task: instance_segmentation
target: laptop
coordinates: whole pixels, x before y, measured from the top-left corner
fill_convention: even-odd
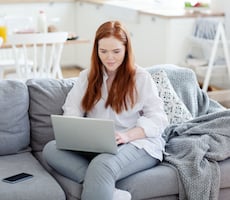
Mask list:
[[[115,154],[118,152],[115,138],[114,123],[112,120],[93,118],[78,117],[74,116],[56,115],[51,115],[51,119],[53,127],[57,148],[61,149],[70,150],[81,151],[101,153],[108,153]]]

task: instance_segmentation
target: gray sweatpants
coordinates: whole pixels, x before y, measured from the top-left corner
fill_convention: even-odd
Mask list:
[[[48,164],[58,172],[62,175],[66,177],[79,183],[83,183],[83,189],[81,199],[84,200],[93,200],[97,199],[104,200],[112,200],[116,181],[126,177],[137,172],[150,168],[158,164],[159,160],[156,159],[147,154],[145,150],[136,148],[134,145],[128,143],[123,145],[119,146],[118,154],[114,155],[105,153],[99,154],[86,153],[73,151],[61,150],[57,149],[55,140],[47,143],[43,151],[43,155]]]

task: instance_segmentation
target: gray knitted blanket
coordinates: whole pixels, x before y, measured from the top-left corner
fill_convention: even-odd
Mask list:
[[[226,110],[198,117],[182,124],[172,125],[167,128],[164,133],[164,137],[167,143],[166,146],[166,151],[163,163],[170,165],[176,168],[178,172],[178,179],[180,183],[179,188],[179,199],[183,200],[187,199],[192,200],[196,200],[200,199],[205,200],[218,200],[218,195],[220,183],[220,170],[218,164],[218,162],[230,157],[230,110]]]

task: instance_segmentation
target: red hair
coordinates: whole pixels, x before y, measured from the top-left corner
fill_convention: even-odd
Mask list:
[[[91,66],[88,79],[88,86],[84,96],[82,100],[82,107],[86,113],[93,109],[94,105],[100,100],[101,96],[101,88],[103,81],[103,65],[99,57],[98,52],[98,42],[103,38],[107,38],[112,36],[121,41],[125,47],[125,56],[123,61],[121,65],[118,69],[110,90],[108,95],[108,99],[106,100],[105,107],[111,106],[110,107],[119,114],[123,109],[128,110],[128,101],[133,108],[135,102],[135,97],[136,92],[135,81],[135,71],[134,58],[131,45],[130,37],[127,31],[119,21],[109,21],[101,25],[96,32],[92,53],[91,60]]]

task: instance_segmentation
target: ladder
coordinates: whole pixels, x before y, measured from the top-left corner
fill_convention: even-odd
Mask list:
[[[223,24],[222,22],[219,22],[216,33],[214,40],[214,43],[212,48],[211,55],[209,61],[207,71],[204,80],[202,89],[203,91],[207,91],[208,87],[212,72],[214,65],[214,63],[216,55],[218,49],[218,45],[221,39],[222,42],[224,54],[225,59],[228,73],[229,78],[230,80],[230,60],[228,46],[228,42],[226,36],[226,35]]]

